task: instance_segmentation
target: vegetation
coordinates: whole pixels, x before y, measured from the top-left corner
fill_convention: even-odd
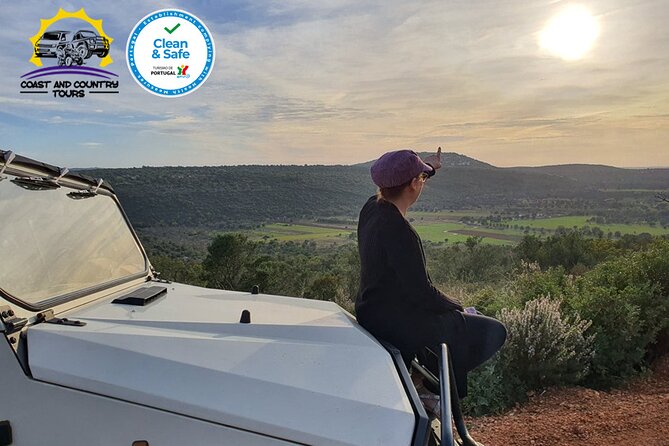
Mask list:
[[[499,315],[499,320],[506,326],[508,335],[506,344],[494,359],[475,372],[470,387],[472,391],[462,404],[469,413],[477,415],[499,411],[512,403],[524,400],[529,392],[544,389],[551,386],[573,384],[579,382],[587,375],[593,355],[594,334],[587,334],[592,322],[582,320],[578,314],[572,319],[562,314],[560,301],[547,298],[539,298],[526,303],[524,309],[503,309]]]
[[[654,352],[653,347],[662,332],[666,332],[669,325],[669,240],[658,240],[642,251],[632,252],[598,265],[576,283],[576,290],[570,298],[568,303],[572,309],[593,322],[593,331],[596,335],[595,345],[597,354],[593,359],[592,368],[586,383],[598,387],[605,387],[616,384],[638,372],[648,354]]]
[[[651,358],[669,352],[666,341],[669,330],[669,239],[657,238],[648,243],[645,237],[628,238],[616,242],[606,241],[606,247],[572,233],[567,233],[548,241],[526,239],[520,244],[536,248],[529,251],[520,247],[515,251],[521,260],[520,268],[497,287],[487,285],[471,295],[467,302],[504,321],[511,333],[526,333],[513,339],[513,335],[498,357],[484,368],[473,373],[471,396],[468,407],[472,413],[498,410],[525,399],[525,393],[552,385],[580,384],[596,388],[607,388],[621,383],[626,379],[645,370]],[[557,311],[574,322],[564,326],[571,330],[588,325],[583,334],[585,340],[592,339],[593,354],[578,374],[574,375],[569,368],[547,361],[532,364],[542,370],[523,370],[529,362],[517,352],[529,351],[529,341],[539,335],[543,323],[532,324],[536,336],[527,336],[529,328],[525,322],[532,320],[530,305],[538,303],[551,298],[555,303],[551,311]],[[537,263],[527,263],[523,257],[531,257],[537,252],[544,252],[548,258],[562,259],[543,268]],[[583,357],[585,344],[572,348],[564,340],[559,343],[577,357]],[[544,342],[552,342],[560,336],[546,334]],[[574,259],[584,255],[590,261],[577,264]],[[493,392],[490,385],[502,386]],[[567,267],[578,273],[568,274]],[[484,398],[483,402],[477,402],[476,398]],[[555,379],[541,382],[551,376]],[[523,340],[519,347],[517,339]]]
[[[206,228],[210,230],[229,230],[252,229],[263,223],[288,223],[303,219],[340,217],[355,218],[365,200],[376,191],[369,178],[369,163],[351,166],[274,166],[150,167],[119,169],[89,169],[85,173],[111,182],[135,227],[142,231],[148,228]],[[499,168],[456,154],[444,153],[444,173],[431,178],[414,210],[432,213],[447,209],[489,209],[495,212],[504,212],[507,223],[524,227],[518,234],[521,238],[527,225],[516,222],[508,222],[509,218],[543,215],[549,217],[570,215],[604,218],[608,224],[653,222],[659,228],[669,225],[669,206],[655,198],[658,193],[667,192],[669,169],[619,169],[602,166],[567,166],[527,168]],[[562,223],[566,227],[572,229],[572,224]],[[578,221],[579,228],[586,223]]]

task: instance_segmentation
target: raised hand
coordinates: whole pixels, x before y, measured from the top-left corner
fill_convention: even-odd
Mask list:
[[[429,164],[436,170],[442,167],[441,160],[441,147],[438,147],[437,153],[433,155],[428,156],[424,161],[425,163]]]

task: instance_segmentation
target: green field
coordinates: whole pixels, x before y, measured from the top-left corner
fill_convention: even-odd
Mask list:
[[[413,218],[417,221],[442,221],[447,220],[458,221],[463,217],[484,217],[491,214],[489,210],[469,210],[447,211],[443,210],[443,211],[432,212],[422,211],[408,211],[408,218]]]
[[[465,242],[470,236],[478,236],[483,237],[483,242],[491,244],[505,244],[509,245],[515,243],[514,237],[505,235],[507,234],[500,230],[488,230],[460,223],[433,223],[423,224],[414,222],[413,225],[423,240],[435,242],[443,242],[447,240],[448,243],[454,244],[460,242]]]
[[[523,226],[523,230],[510,228],[504,229],[465,224],[459,221],[463,216],[475,217],[488,216],[489,212],[476,210],[470,211],[409,212],[408,218],[423,240],[433,242],[462,243],[472,236],[482,237],[482,243],[505,245],[513,245],[523,237],[525,228],[545,229],[547,236],[560,227],[570,229],[574,227],[580,228],[584,226],[598,227],[605,233],[635,234],[646,233],[654,235],[668,235],[669,230],[644,224],[596,224],[588,222],[589,216],[570,216],[536,219],[502,220],[504,224]],[[256,229],[247,231],[247,235],[253,240],[259,241],[263,240],[292,241],[298,242],[310,239],[320,244],[341,244],[355,240],[355,221],[346,225],[328,224],[306,221],[296,224],[282,223],[268,224]]]
[[[669,229],[665,229],[659,226],[652,227],[646,224],[598,224],[586,221],[592,217],[584,216],[568,216],[564,217],[557,217],[544,219],[524,220],[505,220],[504,223],[534,228],[543,228],[549,230],[555,230],[561,226],[568,229],[575,227],[580,228],[584,226],[594,227],[598,227],[605,233],[618,231],[622,234],[633,234],[648,233],[652,235],[662,235],[669,234]]]
[[[355,227],[353,230],[331,226],[302,224],[273,223],[251,231],[246,234],[253,240],[269,240],[274,239],[278,241],[294,241],[313,240],[321,242],[344,242],[349,240],[349,234],[355,231]]]

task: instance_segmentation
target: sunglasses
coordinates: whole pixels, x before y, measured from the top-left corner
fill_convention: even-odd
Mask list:
[[[429,178],[429,174],[425,172],[421,172],[419,176],[420,180],[424,182]]]

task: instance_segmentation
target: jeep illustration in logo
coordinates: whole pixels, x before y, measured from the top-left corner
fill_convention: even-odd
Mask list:
[[[109,52],[110,42],[106,37],[100,36],[93,31],[87,30],[80,30],[75,32],[69,31],[49,31],[44,33],[37,41],[34,46],[34,52],[36,57],[43,58],[57,58],[59,66],[70,66],[74,64],[80,65],[84,64],[84,60],[89,58],[94,54],[101,58],[106,57]]]
[[[89,94],[96,95],[105,93],[114,94],[119,93],[119,82],[117,73],[102,68],[112,63],[111,48],[114,39],[104,32],[102,19],[92,19],[83,8],[76,11],[69,11],[59,8],[55,16],[39,19],[39,29],[29,39],[30,45],[25,48],[30,55],[29,62],[37,67],[20,76],[20,94],[49,94],[56,98],[83,98]],[[58,24],[62,19],[70,21],[68,25]],[[48,60],[56,61],[50,66],[44,66]],[[89,59],[94,55],[98,56],[95,61]]]

